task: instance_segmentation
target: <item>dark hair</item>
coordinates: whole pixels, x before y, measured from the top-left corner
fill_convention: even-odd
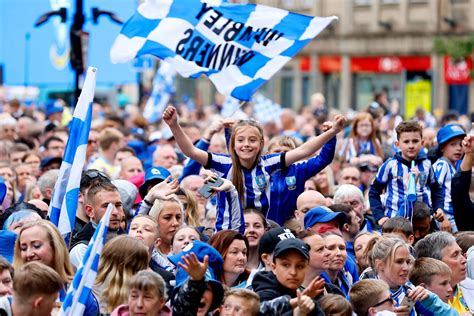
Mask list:
[[[230,246],[234,240],[243,240],[248,250],[250,249],[249,244],[247,238],[243,236],[243,235],[236,231],[230,230],[222,230],[213,235],[210,239],[208,243],[218,251],[221,255],[224,260],[226,259],[227,253]],[[246,269],[241,275],[237,281],[238,282],[241,280],[246,280],[251,272]],[[219,277],[220,281],[225,283],[223,270]],[[248,251],[247,256],[248,258]]]
[[[348,300],[344,296],[337,294],[325,294],[319,301],[320,306],[323,311],[325,315],[335,315],[335,314],[343,316],[352,316],[352,311],[353,313],[352,307]]]
[[[457,234],[456,235],[456,241],[462,250],[464,254],[466,254],[469,248],[474,245],[474,231],[464,231]]]
[[[400,123],[399,123],[396,128],[397,138],[399,140],[402,133],[414,132],[418,132],[422,138],[422,130],[423,130],[421,126],[418,122],[414,121],[404,121]]]
[[[106,174],[101,171],[94,169],[90,169],[88,170],[83,172],[81,177],[80,184],[80,191],[83,195],[87,194],[87,190],[93,186],[97,185],[104,182],[111,183],[110,179]]]
[[[431,217],[431,213],[430,209],[428,205],[421,201],[416,201],[414,204],[413,211],[413,215],[412,220],[415,221],[426,219]]]
[[[245,208],[243,212],[244,216],[247,214],[254,214],[258,216],[260,218],[265,229],[266,230],[267,230],[269,225],[266,218],[265,217],[262,212],[261,212],[256,209],[250,208]]]
[[[4,270],[8,270],[10,273],[10,275],[13,279],[14,275],[14,269],[13,267],[4,257],[0,256],[0,275]]]
[[[382,227],[382,233],[402,233],[405,237],[409,238],[410,236],[414,234],[413,229],[413,227],[410,221],[403,217],[398,216],[391,218],[384,223]]]
[[[131,147],[128,146],[124,147],[123,147],[118,150],[117,153],[120,152],[128,152],[135,156],[136,154],[135,150]]]
[[[62,139],[56,136],[51,136],[49,137],[44,141],[43,146],[45,149],[48,149],[49,146],[52,141],[58,141],[62,143],[64,143]]]
[[[14,204],[8,208],[2,213],[0,215],[0,227],[1,229],[4,225],[5,221],[7,220],[10,215],[19,211],[31,211],[37,213],[41,218],[42,219],[46,219],[45,212],[44,212],[40,209],[34,205],[26,202],[20,202]]]
[[[353,211],[352,207],[350,205],[342,204],[334,204],[328,207],[328,208],[332,210],[334,212],[341,212],[346,214],[346,223],[351,224],[352,224],[351,219],[349,215],[349,213]]]

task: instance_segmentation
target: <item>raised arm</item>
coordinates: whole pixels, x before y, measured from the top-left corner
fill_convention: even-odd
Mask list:
[[[334,137],[341,131],[344,126],[346,120],[344,116],[338,115],[334,118],[333,125],[329,130],[318,136],[308,141],[302,145],[286,153],[285,158],[285,165],[288,166],[298,161],[306,158],[313,155],[320,148],[326,143]]]
[[[168,106],[163,113],[163,119],[170,128],[177,143],[181,150],[185,155],[203,165],[207,165],[208,156],[207,152],[204,151],[195,147],[191,141],[182,129],[178,121],[178,117],[177,113],[176,108],[172,106]]]

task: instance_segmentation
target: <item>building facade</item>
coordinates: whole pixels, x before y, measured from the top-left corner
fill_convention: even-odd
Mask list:
[[[434,54],[433,45],[435,37],[450,38],[463,38],[474,33],[474,0],[257,0],[253,2],[314,16],[338,16],[339,20],[324,31],[297,56],[292,60],[263,88],[267,94],[282,105],[298,109],[309,102],[310,95],[315,92],[323,92],[326,97],[328,105],[344,112],[350,109],[359,110],[367,107],[373,99],[374,92],[385,90],[389,98],[398,100],[405,116],[411,116],[419,106],[436,113],[442,113],[452,107],[463,113],[474,111],[474,98],[467,98],[474,93],[474,86],[470,81],[470,62],[453,65],[449,58]],[[462,104],[458,109],[455,101]],[[460,83],[463,89],[457,89]]]

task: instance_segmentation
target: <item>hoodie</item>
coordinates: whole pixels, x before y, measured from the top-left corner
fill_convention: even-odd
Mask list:
[[[290,304],[290,300],[296,297],[296,291],[284,287],[277,279],[275,274],[270,271],[261,271],[255,275],[252,283],[252,287],[255,293],[259,294],[260,300],[260,315],[293,315],[293,310]],[[315,307],[309,315],[313,316],[320,315],[324,315],[316,300],[315,303]]]

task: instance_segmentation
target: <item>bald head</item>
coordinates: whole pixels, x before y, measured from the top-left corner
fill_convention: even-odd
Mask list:
[[[121,170],[119,175],[119,179],[127,180],[136,175],[142,172],[143,172],[143,166],[141,162],[137,157],[133,156],[129,157],[127,157],[122,160],[121,165]]]
[[[327,202],[326,199],[320,192],[311,190],[301,193],[298,197],[297,202],[297,209],[295,212],[295,217],[302,220],[306,212],[315,207],[320,206],[326,206]]]

